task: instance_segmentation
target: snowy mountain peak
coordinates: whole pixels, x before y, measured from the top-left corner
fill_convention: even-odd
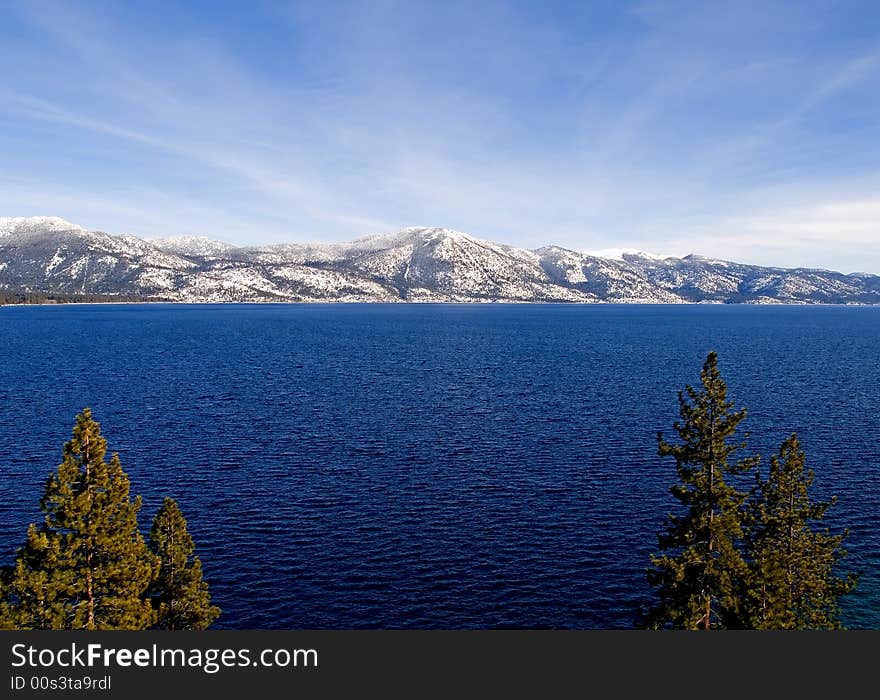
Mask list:
[[[400,232],[402,233],[419,235],[425,239],[448,238],[456,240],[477,240],[472,236],[463,232],[443,227],[407,227]]]
[[[432,240],[446,239],[475,241],[476,239],[468,234],[443,227],[412,226],[404,228],[392,234],[382,233],[365,236],[351,241],[352,244],[371,243],[382,243],[416,239],[425,242]]]
[[[589,256],[612,260],[625,261],[627,257],[636,257],[650,260],[661,261],[674,257],[669,255],[660,255],[642,251],[634,248],[609,248],[597,250],[589,251],[584,251],[584,254]]]
[[[226,255],[236,247],[230,244],[203,236],[182,236],[173,237],[145,239],[150,243],[161,250],[179,255],[199,256],[209,258],[221,257]]]
[[[880,277],[815,270],[771,268],[722,261],[694,255],[685,258],[661,256],[626,248],[582,253],[551,245],[532,251],[479,239],[459,231],[440,227],[409,227],[394,233],[367,237],[344,243],[291,244],[260,247],[236,247],[201,235],[151,240],[87,230],[57,217],[0,218],[0,290],[143,296],[174,301],[292,301],[473,302],[478,301],[660,303],[817,303],[880,304]]]
[[[707,265],[725,267],[726,267],[732,264],[728,261],[719,259],[697,254],[690,254],[680,259],[685,261],[694,262]]]
[[[86,229],[59,217],[53,216],[32,216],[30,217],[0,217],[0,236],[6,235],[68,231],[85,233]]]
[[[365,252],[387,250],[404,246],[419,246],[432,243],[441,244],[448,242],[480,242],[479,240],[465,233],[441,227],[431,227],[415,226],[405,228],[393,233],[384,233],[367,235],[344,243],[330,244],[313,244],[309,247],[316,249],[333,249],[337,251]]]

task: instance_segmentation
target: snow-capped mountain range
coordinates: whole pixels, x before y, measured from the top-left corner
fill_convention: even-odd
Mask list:
[[[847,303],[880,304],[880,275],[845,274],[824,270],[768,268],[690,255],[682,258],[657,256],[625,249],[588,253],[552,246],[529,250],[477,239],[467,234],[443,228],[408,228],[389,235],[370,236],[343,243],[239,247],[202,237],[148,239],[88,230],[56,217],[0,218],[0,289],[12,291],[134,295],[183,302],[282,301],[471,302],[766,303]]]

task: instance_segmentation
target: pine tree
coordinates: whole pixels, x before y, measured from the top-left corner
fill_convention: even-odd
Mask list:
[[[746,447],[746,443],[733,441],[736,429],[746,415],[745,409],[734,411],[733,404],[727,397],[727,387],[719,372],[716,352],[708,355],[701,373],[701,387],[699,391],[688,385],[679,395],[681,421],[673,424],[681,444],[670,444],[658,433],[659,455],[674,457],[680,483],[673,486],[670,491],[686,509],[684,515],[668,515],[665,532],[659,535],[659,548],[667,554],[652,556],[648,582],[657,589],[659,603],[647,613],[644,621],[648,627],[694,629],[733,628],[741,626],[740,583],[746,573],[747,565],[739,549],[743,531],[744,505],[747,495],[726,482],[727,476],[743,474],[758,465],[758,457],[747,457],[733,463],[733,455]]]
[[[154,614],[145,594],[157,567],[157,560],[148,550],[138,529],[137,514],[142,504],[139,497],[132,501],[129,495],[130,484],[117,455],[105,462],[106,440],[100,435],[100,427],[87,407],[76,419],[72,440],[64,446],[63,459],[56,472],[48,477],[41,506],[45,516],[42,526],[30,525],[25,545],[19,551],[14,566],[7,576],[3,607],[6,624],[21,629],[144,629],[152,623]]]
[[[172,630],[196,630],[208,628],[220,613],[220,608],[211,605],[207,582],[203,580],[200,558],[193,556],[194,542],[187,530],[187,523],[176,502],[170,498],[166,498],[154,519],[150,535],[150,546],[161,562],[161,567],[151,589],[152,596],[157,612],[156,628]]]
[[[12,611],[9,605],[9,587],[13,569],[9,566],[0,566],[0,630],[8,630],[17,628],[12,619]]]
[[[2,627],[12,629],[64,629],[67,616],[67,593],[73,589],[74,573],[63,570],[58,539],[52,537],[31,523],[28,529],[25,546],[20,549],[14,565],[7,570],[1,613]]]
[[[771,457],[769,475],[766,480],[759,479],[752,505],[748,541],[748,554],[751,561],[747,598],[749,626],[758,629],[829,629],[840,628],[838,599],[855,587],[855,576],[838,577],[834,572],[835,565],[847,554],[841,546],[845,535],[832,535],[827,531],[816,531],[813,526],[822,522],[826,512],[837,501],[812,502],[808,493],[814,479],[813,471],[805,471],[805,456],[795,433],[782,443],[778,456]]]

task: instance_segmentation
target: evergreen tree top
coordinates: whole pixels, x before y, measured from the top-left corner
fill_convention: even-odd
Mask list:
[[[193,553],[195,547],[194,542],[187,528],[187,522],[177,503],[173,498],[165,497],[162,505],[153,520],[150,535],[150,540],[156,550],[167,551],[177,557],[181,557],[185,563]]]
[[[674,456],[682,480],[687,482],[697,474],[707,468],[723,473],[741,473],[754,468],[758,463],[758,457],[748,457],[734,464],[728,464],[728,458],[732,453],[747,448],[747,440],[732,441],[739,425],[747,416],[747,409],[734,410],[735,403],[728,398],[728,387],[719,370],[717,353],[713,351],[708,353],[700,374],[700,387],[696,388],[688,384],[678,395],[680,420],[674,423],[673,427],[681,441],[679,445],[665,441],[663,431],[658,432],[658,447],[660,456]]]
[[[734,438],[737,427],[746,416],[745,409],[735,410],[718,368],[717,353],[709,352],[700,374],[700,388],[688,386],[678,394],[681,420],[673,425],[681,441],[675,444],[665,441],[662,432],[658,434],[659,455],[674,457],[679,481],[669,490],[685,508],[667,517],[666,529],[657,537],[661,553],[652,557],[647,579],[657,590],[657,603],[643,615],[643,623],[652,628],[716,629],[721,628],[784,629],[820,629],[840,627],[838,600],[857,584],[854,576],[837,577],[834,566],[847,554],[841,545],[846,534],[836,535],[815,528],[834,501],[813,501],[808,493],[814,474],[804,469],[805,457],[796,434],[791,435],[771,459],[768,478],[757,477],[751,492],[741,491],[736,480],[726,480],[758,466],[758,456],[747,457],[731,464],[730,455],[747,444]]]
[[[158,559],[149,552],[138,528],[137,515],[141,506],[141,498],[130,499],[130,484],[117,455],[105,460],[107,444],[88,407],[76,419],[71,440],[64,445],[62,462],[47,480],[41,504],[45,517],[41,528],[31,525],[24,545],[19,551],[3,604],[4,614],[18,629],[141,629],[151,625],[155,617],[146,593],[159,565]]]
[[[160,561],[160,568],[152,587],[152,595],[158,614],[156,626],[161,629],[206,629],[220,613],[220,608],[211,605],[207,583],[203,580],[201,563],[198,557],[193,555],[195,546],[187,528],[187,522],[175,500],[166,497],[153,522],[150,535],[150,547]]]

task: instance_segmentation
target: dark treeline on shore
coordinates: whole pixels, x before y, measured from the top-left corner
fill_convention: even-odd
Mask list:
[[[23,304],[30,305],[51,304],[86,303],[135,303],[168,301],[162,298],[136,295],[112,294],[50,293],[23,291],[7,291],[0,291],[0,305]]]

